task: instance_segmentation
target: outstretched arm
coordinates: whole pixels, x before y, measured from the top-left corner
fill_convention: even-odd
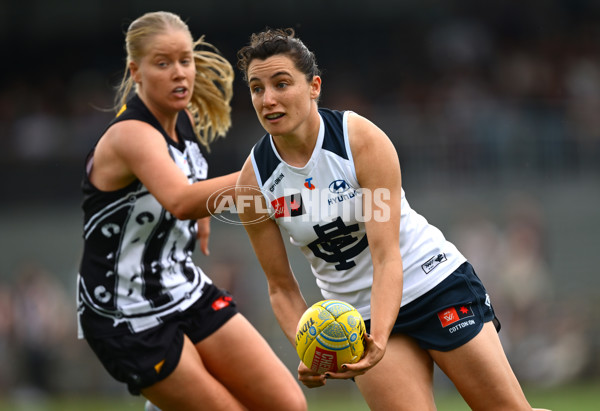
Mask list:
[[[206,202],[212,194],[219,192],[233,196],[235,184],[239,174],[238,172],[190,184],[186,176],[175,164],[168,151],[164,138],[155,128],[146,123],[135,120],[128,120],[116,124],[109,128],[96,147],[91,178],[93,183],[100,189],[106,191],[120,189],[138,178],[150,192],[172,215],[181,220],[198,219],[209,216],[214,207]]]
[[[297,323],[307,307],[306,303],[290,266],[287,254],[280,230],[276,223],[265,214],[266,206],[264,197],[260,193],[251,161],[248,159],[242,169],[236,189],[236,196],[237,210],[246,230],[255,253],[267,279],[269,296],[272,308],[281,328],[292,345],[295,346],[295,340]],[[248,196],[257,196],[249,201]],[[261,204],[257,208],[255,204]]]
[[[307,308],[307,305],[289,263],[285,247],[280,230],[275,222],[261,210],[266,210],[265,198],[260,193],[251,161],[247,160],[241,172],[236,191],[236,205],[240,219],[244,224],[254,250],[267,279],[269,295],[272,308],[279,324],[291,344],[295,347],[295,340],[298,322]],[[313,372],[300,361],[298,369],[298,379],[309,388],[324,386],[326,382],[324,375]],[[259,202],[260,207],[253,207],[254,201],[247,196],[260,196],[254,199]]]

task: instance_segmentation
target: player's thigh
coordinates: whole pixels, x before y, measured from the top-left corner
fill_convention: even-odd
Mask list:
[[[465,400],[473,410],[531,410],[518,381],[506,357],[496,330],[491,322],[486,322],[480,333],[467,343],[453,350],[446,352],[430,350],[431,357],[453,382]]]
[[[298,383],[290,371],[276,355],[266,341],[244,316],[236,314],[219,329],[196,345],[199,352],[207,368],[215,376],[246,406],[251,409],[272,410],[305,410],[307,406],[304,395]]]
[[[244,408],[228,390],[224,385],[211,375],[204,365],[194,345],[185,335],[181,356],[178,364],[174,371],[166,378],[142,390],[142,394],[154,404],[164,411],[174,410],[183,411],[210,410],[243,410]]]
[[[420,348],[414,339],[402,334],[393,334],[389,339],[384,357],[377,365],[362,375],[355,378],[358,387],[371,410],[435,410],[435,406],[433,394],[433,362],[427,351]]]

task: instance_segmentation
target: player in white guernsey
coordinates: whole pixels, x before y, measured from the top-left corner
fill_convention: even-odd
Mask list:
[[[177,15],[166,12],[146,13],[131,24],[126,34],[127,66],[119,97],[121,109],[106,129],[88,156],[83,182],[84,248],[78,280],[78,315],[81,338],[85,338],[105,368],[116,380],[126,383],[130,393],[147,397],[147,409],[177,410],[226,409],[230,410],[263,409],[306,410],[306,401],[298,383],[254,327],[238,312],[233,297],[215,286],[207,275],[191,260],[198,236],[202,252],[207,253],[208,217],[213,212],[206,200],[216,192],[232,195],[239,172],[207,180],[208,164],[201,150],[230,127],[230,101],[232,93],[233,67],[201,39],[194,42],[187,26]],[[257,379],[262,384],[250,384]]]
[[[365,227],[365,220],[377,216],[365,214],[362,205],[365,195],[379,201],[385,192],[381,190],[367,193],[358,183],[351,149],[348,138],[348,118],[353,113],[319,109],[319,129],[314,149],[308,162],[303,167],[294,167],[281,159],[270,135],[265,136],[253,149],[250,157],[259,188],[267,193],[269,211],[276,223],[288,233],[292,244],[299,246],[311,265],[312,271],[325,298],[340,299],[350,303],[360,311],[364,319],[370,319],[370,297],[373,280],[373,263]],[[406,305],[433,288],[456,270],[466,259],[443,235],[438,229],[431,225],[410,207],[401,188],[400,250],[403,266],[403,285],[402,304]],[[382,211],[381,219],[393,211],[388,208]]]
[[[267,30],[251,35],[250,43],[238,52],[238,66],[249,86],[252,103],[261,124],[267,133],[254,147],[242,170],[236,191],[238,211],[259,261],[267,277],[269,294],[274,313],[287,338],[294,344],[297,324],[307,305],[289,264],[280,228],[306,256],[323,297],[344,300],[354,305],[365,318],[367,327],[365,355],[358,363],[344,365],[342,372],[317,374],[300,362],[298,373],[300,381],[309,387],[323,386],[328,378],[354,378],[370,409],[386,410],[434,410],[433,367],[434,361],[449,376],[471,408],[479,410],[531,410],[501,346],[495,325],[499,328],[488,294],[466,259],[440,232],[410,207],[402,188],[399,161],[394,147],[384,132],[365,118],[348,111],[334,111],[318,107],[321,80],[314,55],[294,34],[293,29]],[[243,199],[249,194],[260,192],[262,204],[255,206]]]

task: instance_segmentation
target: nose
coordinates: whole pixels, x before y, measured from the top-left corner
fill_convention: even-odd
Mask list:
[[[184,67],[178,62],[173,65],[173,75],[175,78],[184,77]]]
[[[275,96],[273,91],[269,86],[264,89],[262,101],[263,99],[263,106],[268,107],[268,106],[272,106],[276,104]]]

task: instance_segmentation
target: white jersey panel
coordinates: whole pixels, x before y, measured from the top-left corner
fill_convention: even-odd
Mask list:
[[[253,148],[251,155],[256,176],[269,206],[274,220],[289,234],[291,243],[299,247],[309,262],[313,273],[324,298],[340,299],[354,305],[365,319],[370,319],[370,299],[373,274],[372,262],[364,221],[370,215],[363,215],[363,196],[372,194],[363,191],[358,183],[348,139],[347,118],[349,114],[320,108],[321,124],[314,152],[305,166],[300,168],[288,165],[279,156],[271,136],[267,135]],[[453,244],[447,241],[439,230],[411,208],[402,189],[400,237],[400,247],[404,268],[404,281],[402,305],[407,304],[436,286],[466,260]]]

